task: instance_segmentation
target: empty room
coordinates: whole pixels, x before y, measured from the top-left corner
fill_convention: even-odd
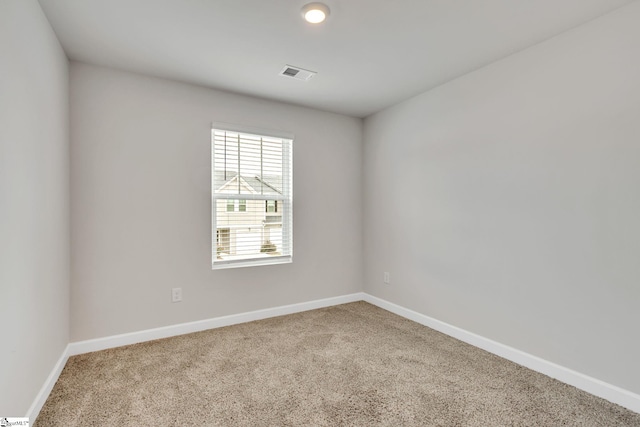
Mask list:
[[[245,426],[640,426],[640,0],[322,0],[0,0],[0,380],[0,426],[149,426],[164,425]]]

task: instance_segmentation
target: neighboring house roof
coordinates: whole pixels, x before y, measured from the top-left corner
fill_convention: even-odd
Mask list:
[[[276,195],[282,194],[282,176],[262,176],[238,175],[237,173],[227,171],[225,180],[224,172],[217,172],[215,177],[216,191],[219,192],[232,185],[240,178],[240,184],[249,190],[253,194]]]

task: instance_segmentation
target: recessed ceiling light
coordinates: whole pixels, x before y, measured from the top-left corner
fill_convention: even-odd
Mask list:
[[[302,15],[307,22],[315,24],[323,22],[330,13],[329,7],[322,3],[318,2],[314,2],[306,5],[302,8]]]

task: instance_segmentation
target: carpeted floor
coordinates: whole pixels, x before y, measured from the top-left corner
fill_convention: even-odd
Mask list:
[[[71,357],[36,421],[36,427],[60,426],[455,426],[640,426],[640,415],[366,303],[359,302]]]

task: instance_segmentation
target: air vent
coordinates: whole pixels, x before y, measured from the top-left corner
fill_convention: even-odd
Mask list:
[[[307,70],[298,67],[287,65],[280,71],[280,75],[283,76],[303,81],[308,81],[317,74],[316,72]]]
[[[286,67],[282,74],[286,76],[295,77],[299,72],[299,70],[290,67]]]

